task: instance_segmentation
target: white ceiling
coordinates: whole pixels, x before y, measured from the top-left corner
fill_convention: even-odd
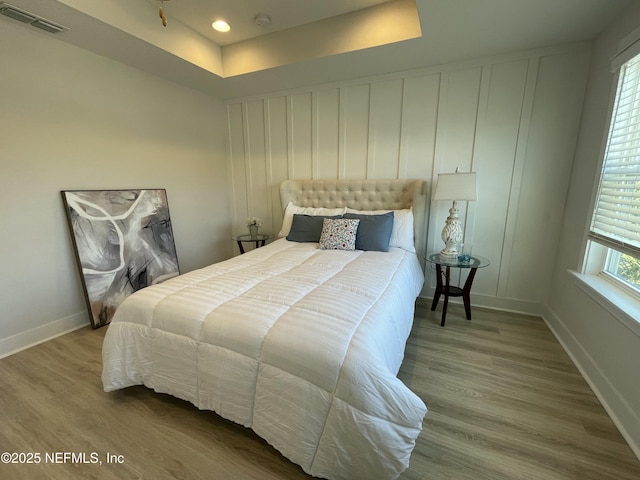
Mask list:
[[[199,33],[221,46],[227,45],[269,33],[299,26],[390,1],[388,0],[240,0],[165,0],[162,5],[169,22],[174,18],[189,26]],[[226,20],[233,28],[227,33],[218,33],[211,28],[212,21],[218,18]],[[255,19],[258,14],[268,14],[272,22],[269,26],[261,27],[256,24]],[[161,5],[161,0],[145,0],[156,6]]]
[[[311,24],[317,26],[336,16],[381,4],[385,0],[165,0],[163,6],[169,25],[163,28],[158,14],[159,0],[101,0],[95,3],[84,0],[7,0],[13,5],[69,27],[69,31],[50,36],[224,99],[290,89],[305,86],[466,60],[475,58],[592,39],[635,0],[415,0],[422,30],[421,37],[380,46],[308,59],[302,58],[280,66],[226,78],[207,63],[223,65],[225,51],[243,42],[260,42],[278,30],[301,32]],[[210,29],[211,20],[224,17],[233,26],[226,38]],[[253,19],[259,12],[271,16],[272,24],[266,28],[256,26]],[[0,29],[3,21],[17,22],[0,15]],[[299,42],[298,48],[318,46]],[[201,63],[199,57],[208,57]]]

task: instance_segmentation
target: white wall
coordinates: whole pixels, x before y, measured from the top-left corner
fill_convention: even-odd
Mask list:
[[[60,193],[64,189],[166,188],[180,267],[183,272],[229,257],[231,253],[230,205],[226,166],[226,116],[223,104],[205,95],[173,84],[56,40],[50,35],[9,22],[2,22],[0,34],[0,214],[3,229],[0,238],[0,356],[17,349],[89,322]]]
[[[389,75],[228,102],[231,149],[230,162],[233,190],[233,229],[243,232],[245,216],[257,216],[267,221],[267,230],[278,232],[282,215],[278,194],[279,181],[289,178],[421,178],[434,187],[438,172],[467,171],[471,169],[478,173],[479,201],[470,203],[466,217],[466,241],[474,244],[474,252],[490,258],[492,265],[479,272],[473,285],[474,304],[536,312],[547,295],[562,218],[561,206],[565,197],[580,118],[591,45],[579,44]],[[428,250],[440,250],[443,246],[439,237],[450,203],[433,204],[429,221]],[[428,270],[429,285],[423,294],[431,295],[436,277]]]
[[[588,380],[613,419],[640,459],[640,337],[577,286],[575,279],[567,270],[581,271],[580,259],[584,248],[593,193],[599,177],[602,147],[606,132],[612,91],[615,87],[615,79],[610,70],[610,59],[617,53],[620,40],[640,24],[640,4],[634,3],[627,13],[600,35],[595,43],[583,116],[567,198],[562,231],[549,302],[549,311],[544,315],[549,324]]]

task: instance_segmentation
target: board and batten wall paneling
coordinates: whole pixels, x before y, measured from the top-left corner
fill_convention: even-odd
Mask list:
[[[432,168],[435,151],[439,99],[440,83],[440,73],[433,73],[424,75],[405,77],[404,82],[402,113],[403,112],[400,145],[399,178],[409,178],[430,179],[432,172]]]
[[[315,125],[313,129],[315,133],[313,145],[313,154],[314,178],[323,179],[331,179],[339,177],[339,125],[336,119],[339,115],[340,101],[340,90],[336,88],[318,91],[314,96]]]
[[[572,165],[566,158],[574,155],[587,79],[583,73],[589,69],[590,55],[588,51],[572,56],[549,56],[540,58],[525,159],[522,173],[520,199],[514,206],[517,210],[515,217],[517,225],[513,233],[513,247],[508,258],[508,284],[506,288],[506,297],[521,298],[526,295],[539,299],[546,299],[554,266]]]
[[[555,208],[566,194],[578,128],[588,66],[589,44],[583,43],[410,71],[251,98],[230,100],[228,109],[232,154],[230,158],[234,189],[235,231],[245,231],[244,218],[249,215],[264,215],[268,227],[275,235],[280,229],[282,214],[277,185],[285,178],[418,178],[426,180],[429,190],[435,186],[438,173],[475,170],[478,174],[478,201],[459,204],[465,225],[465,242],[473,244],[474,252],[489,257],[492,264],[477,274],[473,290],[474,304],[537,312],[537,306],[545,301],[557,242],[562,208]],[[429,251],[438,251],[442,246],[440,235],[451,202],[430,202],[426,235]],[[435,283],[434,270],[426,266],[425,296],[431,296]],[[465,281],[464,271],[457,279]]]
[[[277,234],[282,223],[283,213],[280,207],[279,184],[289,177],[287,118],[287,99],[283,96],[277,96],[266,99],[267,117],[267,142],[268,174],[271,202],[271,221],[268,217],[263,219],[265,223],[264,228],[267,232]]]
[[[341,174],[340,178],[350,179],[367,178],[369,122],[370,90],[370,84],[361,84],[341,87],[341,103],[340,116],[337,120],[340,126],[341,158],[340,157]]]
[[[290,149],[290,156],[289,160],[290,172],[290,178],[295,179],[304,179],[313,177],[313,134],[312,125],[316,122],[313,122],[312,97],[312,93],[302,93],[289,96],[290,112],[288,126]]]
[[[490,296],[496,296],[499,286],[502,262],[498,263],[507,247],[505,240],[509,225],[509,206],[519,199],[510,197],[513,193],[514,173],[518,157],[518,135],[521,128],[521,116],[527,82],[527,72],[530,62],[526,60],[496,64],[483,68],[482,84],[479,109],[483,113],[479,116],[475,145],[473,170],[478,172],[478,202],[470,202],[465,240],[475,246],[478,253],[492,260],[492,267],[483,269],[476,279],[474,293]]]
[[[392,80],[372,83],[371,90],[369,129],[369,138],[367,178],[374,178],[381,179],[398,177],[400,142],[402,123],[402,117],[403,79],[394,79]]]
[[[247,116],[246,121],[246,128],[249,133],[246,137],[246,173],[248,182],[247,189],[247,201],[251,208],[248,212],[249,216],[266,220],[270,215],[271,197],[268,193],[268,180],[267,173],[268,169],[267,154],[267,137],[265,133],[266,126],[264,101],[259,100],[246,103]]]
[[[465,68],[442,73],[441,78],[439,107],[437,121],[436,144],[433,173],[430,177],[435,189],[437,182],[437,174],[457,171],[466,172],[472,171],[474,143],[478,113],[478,104],[482,67]],[[429,228],[428,250],[439,251],[444,245],[440,236],[446,218],[452,205],[452,201],[436,201],[431,204]],[[468,202],[458,202],[459,216],[463,223],[466,223]],[[435,288],[435,271],[432,266],[427,273],[427,286],[431,289]],[[456,283],[463,281],[467,272],[454,269],[452,273]]]

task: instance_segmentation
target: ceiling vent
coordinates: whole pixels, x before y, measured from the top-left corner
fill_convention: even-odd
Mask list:
[[[4,2],[0,2],[0,13],[3,15],[46,31],[50,33],[58,33],[68,29],[68,28],[55,23],[55,22],[45,19],[36,15],[13,6]]]

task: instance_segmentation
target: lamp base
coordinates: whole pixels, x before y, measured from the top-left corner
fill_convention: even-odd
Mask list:
[[[456,247],[456,245],[451,246],[453,247],[446,247],[440,251],[440,257],[443,258],[452,259],[450,260],[456,259],[456,261],[459,254],[460,253]]]
[[[459,211],[457,207],[457,201],[453,201],[452,207],[449,211],[449,215],[445,222],[445,225],[440,236],[445,244],[445,248],[440,251],[440,256],[451,260],[456,259],[459,253],[458,248],[458,244],[463,240],[463,229],[458,215]]]

